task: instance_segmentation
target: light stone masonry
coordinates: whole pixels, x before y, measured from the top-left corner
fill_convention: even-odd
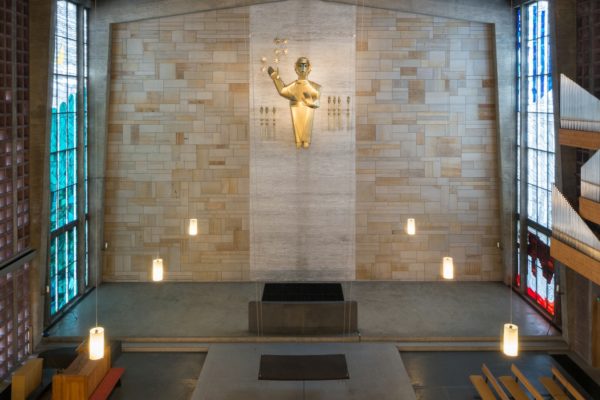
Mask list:
[[[110,244],[106,252],[103,279],[107,281],[147,281],[151,279],[152,258],[161,255],[166,265],[165,279],[195,281],[247,280],[249,271],[248,128],[248,9],[241,8],[118,24],[113,26],[111,83],[105,201],[105,240]],[[199,234],[195,238],[187,235],[187,218],[198,218]]]
[[[356,245],[357,279],[439,280],[442,257],[448,255],[454,258],[457,280],[500,280],[502,276],[501,254],[495,243],[500,241],[500,224],[494,80],[491,25],[390,11],[359,8],[357,18],[357,88],[356,177],[357,181],[356,224]],[[416,218],[417,236],[408,236],[405,231],[406,219]]]

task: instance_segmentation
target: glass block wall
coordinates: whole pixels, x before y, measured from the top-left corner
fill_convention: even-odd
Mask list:
[[[29,216],[29,45],[29,4],[27,0],[0,0],[0,379],[5,378],[30,352],[30,337],[31,315],[29,288],[29,265],[15,259],[30,249]]]

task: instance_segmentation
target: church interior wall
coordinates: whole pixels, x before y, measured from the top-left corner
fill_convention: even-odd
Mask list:
[[[346,17],[356,50],[342,61],[356,68],[356,88],[352,90],[352,113],[356,112],[356,129],[347,129],[355,165],[342,151],[328,153],[330,165],[355,181],[336,200],[357,228],[354,237],[346,238],[346,247],[333,262],[351,264],[351,278],[364,279],[437,280],[442,256],[450,255],[456,259],[458,280],[501,280],[503,276],[501,253],[497,246],[501,241],[501,197],[497,101],[494,53],[494,30],[491,24],[370,8],[360,9]],[[105,280],[148,281],[151,259],[158,254],[165,258],[169,280],[249,280],[251,264],[256,261],[249,244],[261,235],[250,228],[251,221],[275,221],[251,206],[249,195],[256,187],[248,177],[259,168],[262,151],[269,146],[248,136],[257,125],[258,103],[251,110],[248,105],[258,78],[250,72],[261,68],[258,53],[250,58],[248,47],[249,7],[228,9],[113,24],[111,29],[110,72],[103,240],[108,243],[103,274]],[[332,137],[323,92],[321,118],[315,120],[315,136]],[[328,47],[290,38],[289,48],[306,46],[317,60]],[[185,221],[198,213],[201,234],[193,238],[186,236]],[[305,209],[318,220],[315,209],[322,200],[301,193]],[[417,218],[419,237],[411,238],[403,231],[407,217]],[[290,129],[284,100],[279,103],[278,130]],[[280,209],[277,227],[286,222],[296,231],[306,225],[307,217],[294,224]],[[325,238],[334,236],[325,225],[310,228]],[[281,158],[288,152],[293,155],[304,150],[278,148]],[[262,172],[255,181],[274,187]],[[265,72],[262,83],[275,92]],[[318,5],[356,9],[351,5],[313,4]],[[294,142],[280,132],[279,143]],[[295,23],[298,13],[288,13],[289,23]],[[319,153],[318,140],[307,152]],[[329,248],[341,247],[334,241]]]

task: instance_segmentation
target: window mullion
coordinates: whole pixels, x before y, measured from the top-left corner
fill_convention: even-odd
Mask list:
[[[520,141],[520,174],[520,196],[519,213],[520,235],[519,239],[520,247],[520,266],[521,282],[526,283],[520,285],[520,290],[523,294],[526,289],[527,276],[528,272],[527,247],[528,194],[528,170],[527,166],[528,156],[527,142],[528,128],[527,120],[528,116],[528,104],[527,99],[529,87],[528,86],[528,59],[527,54],[529,34],[528,29],[529,22],[527,8],[522,6],[521,11],[521,72],[520,77],[521,81],[520,104],[520,126],[521,130]]]
[[[84,117],[85,113],[83,108],[84,104],[83,92],[84,88],[84,59],[83,42],[84,42],[83,21],[84,15],[82,6],[78,6],[77,9],[77,139],[76,143],[77,153],[77,184],[76,188],[77,198],[77,244],[76,251],[77,257],[76,276],[78,288],[78,293],[83,293],[85,289],[85,284],[84,279],[85,273],[84,269],[86,264],[83,261],[85,257],[85,213],[84,190],[84,170],[83,166],[84,160]]]

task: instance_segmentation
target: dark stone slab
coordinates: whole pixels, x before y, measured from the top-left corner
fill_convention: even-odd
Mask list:
[[[344,297],[341,283],[266,283],[264,287],[262,298],[262,302],[314,302],[337,301],[344,301]]]
[[[329,354],[325,355],[261,355],[258,380],[298,381],[317,380],[332,380],[349,379],[345,355],[343,354]]]
[[[250,333],[280,335],[340,335],[358,332],[357,319],[357,301],[331,302],[261,302],[250,301],[248,307],[249,329]]]

